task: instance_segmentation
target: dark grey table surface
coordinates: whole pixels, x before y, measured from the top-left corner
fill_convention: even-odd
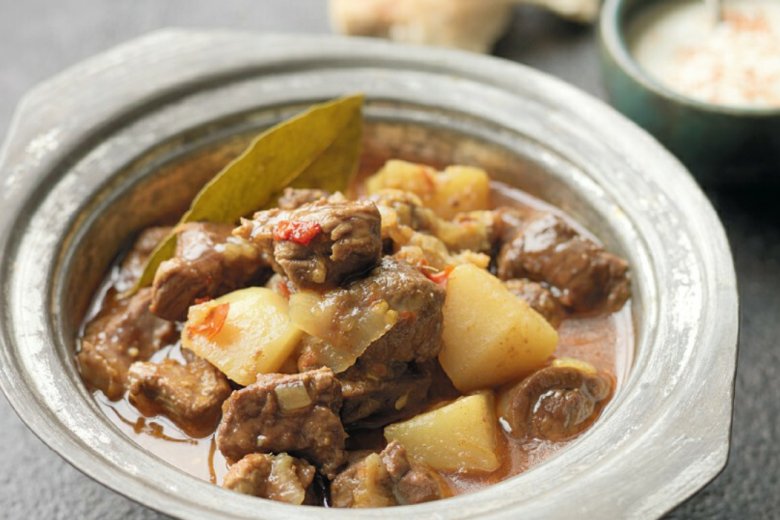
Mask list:
[[[780,518],[780,440],[778,415],[780,411],[780,347],[777,340],[780,330],[780,188],[763,186],[720,189],[708,191],[727,229],[735,258],[742,309],[742,328],[731,453],[727,467],[717,479],[669,515],[676,518]],[[0,0],[0,137],[5,135],[14,107],[24,92],[36,83],[93,54],[154,29],[171,26],[232,28],[255,31],[329,33],[325,0],[224,0],[220,1],[160,0]],[[82,475],[42,444],[17,418],[4,398],[0,398],[0,518],[152,519],[162,516],[130,501]],[[549,72],[599,97],[603,97],[592,30],[563,22],[533,8],[519,8],[510,33],[499,43],[495,54]]]

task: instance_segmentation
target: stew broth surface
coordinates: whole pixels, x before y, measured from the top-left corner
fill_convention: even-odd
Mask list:
[[[214,433],[198,439],[187,434],[165,416],[144,417],[126,398],[111,402],[101,391],[95,391],[94,396],[103,413],[126,435],[139,445],[164,461],[193,476],[220,485],[228,468],[226,460],[216,447]],[[624,383],[631,365],[634,347],[634,335],[630,299],[621,310],[615,313],[588,317],[567,317],[558,328],[559,343],[554,357],[573,357],[589,363],[598,369],[613,375],[615,382],[614,395]],[[542,462],[575,440],[556,442],[536,439],[522,443],[513,439],[501,429],[500,449],[503,463],[496,471],[485,474],[442,474],[449,483],[454,494],[472,492],[525,471]],[[562,217],[581,233],[596,241],[595,237],[564,212],[520,190],[494,181],[491,186],[493,206],[527,206],[554,213]],[[168,358],[184,362],[180,342],[157,351],[150,361],[159,361]],[[85,320],[86,324],[100,309],[104,298],[114,280],[115,268],[104,283],[103,289],[96,293],[93,310]],[[371,445],[381,441],[381,436],[368,434],[364,443],[362,438],[352,439],[354,443]]]

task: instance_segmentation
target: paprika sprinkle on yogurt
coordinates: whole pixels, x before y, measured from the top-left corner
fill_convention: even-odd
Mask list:
[[[629,31],[631,50],[637,61],[653,79],[675,92],[700,101],[718,105],[747,108],[765,108],[780,107],[780,2],[773,0],[726,0],[721,21],[715,22],[705,2],[675,0],[658,3],[639,14]]]

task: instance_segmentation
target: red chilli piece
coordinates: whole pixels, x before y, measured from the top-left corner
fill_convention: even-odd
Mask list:
[[[402,320],[407,321],[411,321],[416,320],[417,315],[415,312],[409,311],[401,311],[400,313],[399,311],[399,316]]]
[[[280,280],[277,284],[277,289],[280,294],[287,299],[289,299],[291,295],[291,293],[288,286],[286,282],[282,280]]]
[[[452,271],[454,270],[454,266],[448,264],[444,270],[434,273],[423,271],[423,274],[433,282],[439,285],[445,285]]]
[[[209,340],[213,339],[222,329],[226,320],[229,310],[230,303],[224,303],[215,306],[208,310],[206,315],[201,322],[188,327],[188,334],[205,336]]]
[[[275,227],[273,233],[274,240],[281,241],[291,241],[300,245],[308,245],[316,236],[322,232],[322,228],[320,224],[315,222],[293,221],[279,221]]]

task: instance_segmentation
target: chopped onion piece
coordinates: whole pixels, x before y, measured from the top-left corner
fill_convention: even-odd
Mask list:
[[[294,383],[278,385],[274,390],[280,406],[283,411],[290,411],[295,410],[309,406],[313,402],[302,382],[292,382]]]
[[[293,324],[308,334],[323,341],[319,359],[336,373],[342,372],[354,364],[357,359],[372,343],[380,338],[394,326],[398,320],[398,313],[383,299],[374,302],[354,301],[360,294],[354,295],[341,288],[321,294],[311,291],[301,291],[291,295],[289,303],[290,318]]]
[[[298,505],[303,504],[306,497],[306,491],[302,485],[294,464],[295,459],[283,452],[282,454],[274,456],[272,464],[272,469],[268,477],[270,486],[272,493],[268,498],[278,501]]]

